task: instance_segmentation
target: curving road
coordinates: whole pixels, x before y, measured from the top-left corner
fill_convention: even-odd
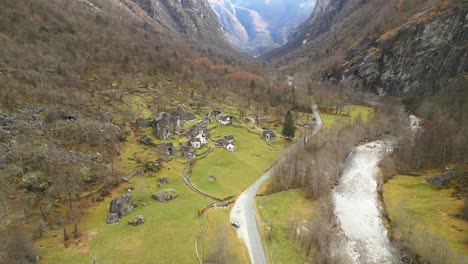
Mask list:
[[[280,163],[290,153],[294,152],[306,142],[320,131],[323,125],[323,122],[318,111],[317,106],[313,106],[313,111],[315,119],[317,120],[313,130],[305,137],[304,142],[298,141],[284,150],[281,156],[270,169],[265,172],[260,178],[240,195],[236,201],[231,211],[230,216],[231,222],[237,222],[241,225],[237,230],[238,234],[244,241],[248,249],[251,261],[252,264],[266,264],[268,263],[265,251],[262,242],[256,217],[256,215],[254,199],[260,186],[271,176],[276,164]]]

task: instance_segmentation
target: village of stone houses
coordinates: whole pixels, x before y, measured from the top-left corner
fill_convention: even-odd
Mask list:
[[[212,200],[227,205],[269,167],[289,141],[280,136],[282,127],[279,122],[268,117],[240,117],[233,109],[225,110],[207,107],[205,113],[194,114],[179,104],[175,109],[156,113],[153,118],[138,118],[135,123],[136,129],[133,142],[129,142],[122,148],[118,166],[124,169],[125,175],[122,180],[130,184],[125,193],[111,200],[106,223],[113,224],[118,222],[131,211],[139,212],[138,207],[142,208],[155,202],[164,203],[174,200],[181,200],[198,198]],[[126,220],[132,225],[138,225],[148,221],[148,216],[138,214]],[[196,207],[192,207],[188,214],[200,215],[209,203],[202,203]],[[239,175],[238,171],[251,172]],[[309,124],[301,124],[307,128]]]

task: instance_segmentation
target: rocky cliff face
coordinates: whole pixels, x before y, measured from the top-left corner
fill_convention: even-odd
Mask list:
[[[299,45],[311,39],[315,38],[319,35],[329,30],[334,23],[345,4],[349,0],[318,0],[314,10],[312,14],[308,20],[295,30],[289,34],[288,38],[288,42],[294,45]]]
[[[224,45],[226,39],[224,33],[216,15],[212,10],[206,0],[131,0],[144,10],[148,15],[162,25],[181,33],[186,37],[193,40],[197,40],[215,45],[218,44]]]
[[[468,10],[464,9],[455,9],[451,12],[440,14],[433,10],[429,10],[417,14],[404,24],[397,28],[387,32],[375,41],[365,41],[360,47],[349,54],[350,61],[327,76],[330,80],[338,81],[347,86],[363,89],[385,95],[393,95],[400,96],[408,94],[426,95],[435,93],[449,78],[468,72]]]
[[[268,1],[260,0],[208,0],[211,6],[218,16],[224,28],[231,43],[252,55],[258,55],[279,47],[287,41],[287,36],[292,30],[303,22],[310,16],[315,4],[315,0],[298,0],[294,1],[286,0],[272,0]]]

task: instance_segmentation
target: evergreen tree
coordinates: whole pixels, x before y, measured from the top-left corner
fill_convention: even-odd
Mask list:
[[[292,114],[290,110],[288,110],[285,120],[282,132],[282,135],[288,138],[289,139],[294,138],[296,129],[294,125],[294,122]]]

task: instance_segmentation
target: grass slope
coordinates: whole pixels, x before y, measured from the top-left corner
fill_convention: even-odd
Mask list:
[[[384,200],[387,211],[392,223],[394,235],[398,238],[410,242],[410,247],[418,254],[437,263],[468,263],[468,249],[467,245],[468,237],[468,222],[450,217],[449,213],[461,213],[463,206],[463,201],[455,199],[451,197],[452,190],[438,190],[432,185],[426,182],[424,177],[418,177],[399,175],[387,182],[384,186]],[[409,239],[410,228],[414,224],[413,234]]]
[[[293,221],[309,221],[313,214],[314,205],[313,201],[304,199],[300,189],[295,189],[266,196],[261,196],[256,198],[257,207],[260,218],[259,222],[262,235],[270,254],[270,260],[274,263],[282,263],[286,264],[293,263],[307,263],[306,255],[300,250],[300,246],[292,242],[289,236],[290,224]],[[272,232],[270,230],[272,226]]]
[[[230,152],[223,148],[216,148],[209,155],[202,159],[197,161],[193,168],[192,179],[192,183],[198,188],[212,195],[222,198],[239,194],[263,174],[264,171],[270,167],[280,154],[281,150],[288,143],[280,138],[276,144],[275,142],[273,147],[269,145],[257,135],[249,132],[245,129],[232,126],[227,126],[219,125],[212,132],[212,138],[215,139],[223,137],[227,135],[233,135],[235,139],[234,143],[236,151]],[[210,175],[214,175],[217,180],[211,183],[208,179]]]
[[[60,230],[50,232],[47,237],[38,243],[43,263],[89,263],[94,255],[99,263],[194,263],[196,259],[194,247],[194,239],[199,230],[199,219],[197,215],[197,210],[206,206],[211,201],[195,194],[185,186],[181,178],[182,164],[177,161],[173,161],[169,164],[165,164],[158,176],[164,176],[169,178],[169,184],[163,188],[171,188],[179,192],[180,196],[175,200],[165,203],[160,203],[151,199],[150,194],[156,191],[156,177],[138,176],[132,184],[135,188],[133,201],[141,200],[147,204],[137,208],[123,217],[120,223],[112,225],[105,224],[110,201],[109,199],[88,210],[83,220],[81,230],[85,239],[90,237],[89,243],[65,248],[61,245],[61,234]],[[135,227],[127,225],[128,217],[142,214],[146,220],[143,225]],[[121,187],[120,192],[124,192],[129,185]]]

